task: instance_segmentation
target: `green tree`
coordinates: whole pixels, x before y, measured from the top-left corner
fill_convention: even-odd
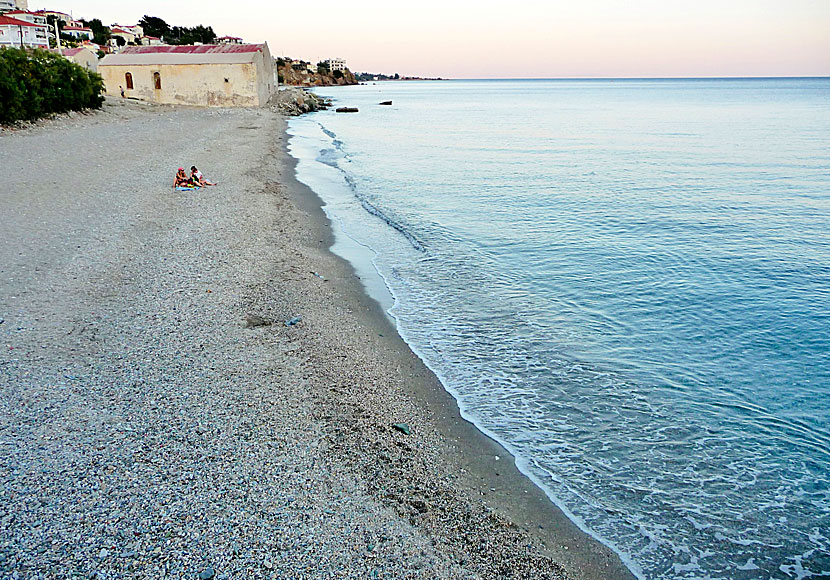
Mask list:
[[[145,15],[139,20],[138,24],[144,29],[144,34],[148,36],[152,36],[160,38],[165,38],[169,36],[171,32],[171,28],[163,19],[147,15]]]
[[[93,34],[93,42],[100,45],[106,45],[111,37],[111,32],[109,27],[104,26],[100,19],[96,18],[88,21],[82,20],[84,25],[92,30]]]
[[[52,114],[88,108],[99,108],[103,102],[103,82],[100,76],[94,73],[90,73],[81,67],[58,55],[42,50],[27,51],[11,48],[0,48],[0,102],[4,103],[0,110],[0,123],[6,124],[20,120],[31,120]]]

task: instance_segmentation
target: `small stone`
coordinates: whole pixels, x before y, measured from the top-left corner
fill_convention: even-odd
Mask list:
[[[108,551],[104,548],[102,548],[98,555],[98,557],[102,559],[107,557],[108,555]]]
[[[285,321],[285,326],[289,327],[297,324],[302,321],[302,317],[298,316],[297,316]]]
[[[408,503],[416,510],[420,513],[426,513],[429,509],[429,508],[426,502],[422,500],[412,500]]]
[[[398,431],[406,435],[409,435],[411,431],[410,432],[410,427],[405,423],[397,423],[392,425],[393,428]]]
[[[215,575],[215,571],[213,568],[209,567],[199,573],[199,578],[202,580],[211,580]]]
[[[245,328],[254,328],[258,327],[271,325],[272,321],[258,315],[252,314],[247,314]]]

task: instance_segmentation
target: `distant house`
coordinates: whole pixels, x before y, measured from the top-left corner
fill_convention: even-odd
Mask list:
[[[329,66],[329,68],[332,72],[337,71],[342,71],[346,69],[346,61],[341,58],[335,58],[333,59],[329,59],[325,61]]]
[[[14,10],[5,13],[5,16],[28,22],[34,24],[42,26],[48,26],[48,22],[47,17],[40,13],[26,10]]]
[[[0,13],[17,10],[28,11],[28,0],[0,0]]]
[[[54,17],[65,25],[71,25],[75,22],[72,17],[68,14],[57,11],[45,10],[40,10],[36,12],[45,17],[53,16]]]
[[[239,37],[229,36],[224,36],[217,39],[218,44],[243,44],[243,39]]]
[[[99,51],[104,50],[102,46],[88,40],[82,41],[81,47],[82,46],[86,48],[97,54]]]
[[[97,71],[98,59],[97,54],[89,48],[85,46],[80,47],[64,49],[62,51],[63,56],[90,71],[95,72]]]
[[[14,47],[49,48],[47,26],[8,16],[8,14],[14,14],[14,12],[9,12],[0,16],[0,46]]]
[[[136,41],[137,35],[133,32],[124,28],[118,27],[113,27],[111,30],[111,37],[119,37],[123,39],[127,43],[135,43]]]
[[[126,33],[131,35],[137,38],[144,36],[144,29],[139,25],[122,25],[113,23],[110,27],[112,31],[118,30],[122,33]]]
[[[160,38],[151,36],[143,36],[139,38],[139,43],[142,45],[153,46],[157,46],[165,44]]]
[[[66,34],[80,40],[93,38],[93,32],[90,28],[86,27],[69,26],[65,26],[61,31],[62,34]]]
[[[276,90],[276,74],[273,59],[267,44],[181,46],[132,46],[124,48],[120,53],[105,56],[98,64],[98,71],[104,79],[107,95],[120,96],[122,87],[126,96],[159,103],[210,106],[264,106]]]

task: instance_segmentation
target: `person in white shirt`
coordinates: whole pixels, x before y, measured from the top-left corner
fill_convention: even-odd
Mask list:
[[[218,184],[209,181],[205,179],[202,173],[198,170],[196,166],[192,166],[191,169],[191,175],[190,175],[192,182],[201,186],[213,186]]]

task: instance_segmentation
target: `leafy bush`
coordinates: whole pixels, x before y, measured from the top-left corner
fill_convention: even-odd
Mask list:
[[[0,109],[0,124],[7,124],[22,120],[32,120],[52,114],[91,108],[100,108],[103,102],[103,81],[99,75],[89,72],[61,56],[41,50],[28,51],[12,48],[0,48],[0,102],[4,104]]]

